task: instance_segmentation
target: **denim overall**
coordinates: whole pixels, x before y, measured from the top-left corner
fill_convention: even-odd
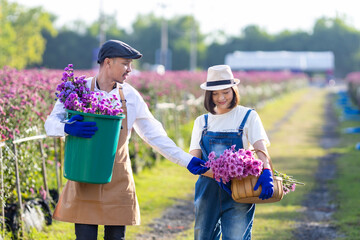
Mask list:
[[[244,204],[235,202],[229,194],[219,186],[215,179],[204,176],[200,176],[195,185],[195,240],[218,240],[222,234],[222,240],[247,240],[251,239],[251,232],[255,209],[255,204]],[[202,151],[202,159],[208,162],[208,156],[210,152],[214,151],[217,157],[222,154],[224,150],[229,148],[233,145],[236,145],[236,150],[243,148],[242,138],[244,125],[252,109],[249,109],[239,127],[237,132],[215,132],[207,131],[208,125],[208,114],[205,115],[205,124],[200,142],[200,146]],[[230,188],[230,182],[226,185]]]

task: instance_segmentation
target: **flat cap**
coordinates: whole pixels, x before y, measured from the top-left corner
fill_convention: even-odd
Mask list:
[[[138,59],[142,57],[142,54],[137,50],[125,43],[121,41],[117,40],[108,40],[102,45],[98,54],[98,58],[97,61],[99,64],[103,62],[105,58],[113,58],[117,57],[133,59]]]

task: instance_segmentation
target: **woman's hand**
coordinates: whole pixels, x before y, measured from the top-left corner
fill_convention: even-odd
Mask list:
[[[273,185],[273,181],[272,174],[270,169],[264,169],[257,182],[254,188],[254,191],[256,191],[260,185],[262,186],[262,190],[260,195],[259,198],[263,200],[270,198],[273,196],[274,189]]]

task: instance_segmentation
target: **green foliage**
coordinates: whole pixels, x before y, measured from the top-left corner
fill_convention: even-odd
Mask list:
[[[38,64],[42,63],[42,55],[45,49],[45,40],[42,35],[42,31],[46,31],[53,36],[57,33],[56,32],[52,25],[51,15],[40,8],[35,8],[27,9],[15,3],[10,3],[6,0],[1,0],[0,9],[1,10],[0,17],[0,52],[2,53],[0,56],[0,69],[5,65],[21,69],[30,64]]]
[[[313,49],[320,51],[329,50],[333,51],[335,56],[335,65],[338,70],[339,74],[344,75],[349,72],[360,69],[359,65],[360,63],[358,57],[360,50],[360,31],[346,24],[345,20],[338,17],[333,19],[327,18],[320,18],[315,24],[312,37],[309,43]]]
[[[44,64],[41,65],[48,68],[62,69],[65,65],[66,67],[69,63],[73,63],[79,69],[88,69],[92,68],[93,60],[96,64],[96,59],[97,55],[93,56],[94,49],[98,47],[98,41],[94,38],[87,35],[80,35],[73,31],[67,30],[60,30],[56,38],[54,38],[49,34],[45,33],[43,34],[47,42],[46,50],[45,50],[43,58],[44,58]]]

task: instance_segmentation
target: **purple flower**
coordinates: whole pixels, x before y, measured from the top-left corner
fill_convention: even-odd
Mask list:
[[[69,64],[64,70],[62,77],[63,82],[58,85],[56,89],[60,93],[56,93],[56,97],[63,103],[66,109],[105,115],[117,115],[123,112],[118,101],[115,94],[112,98],[105,98],[105,94],[101,93],[95,93],[90,91],[86,84],[85,76],[75,77],[72,68],[74,64]]]

